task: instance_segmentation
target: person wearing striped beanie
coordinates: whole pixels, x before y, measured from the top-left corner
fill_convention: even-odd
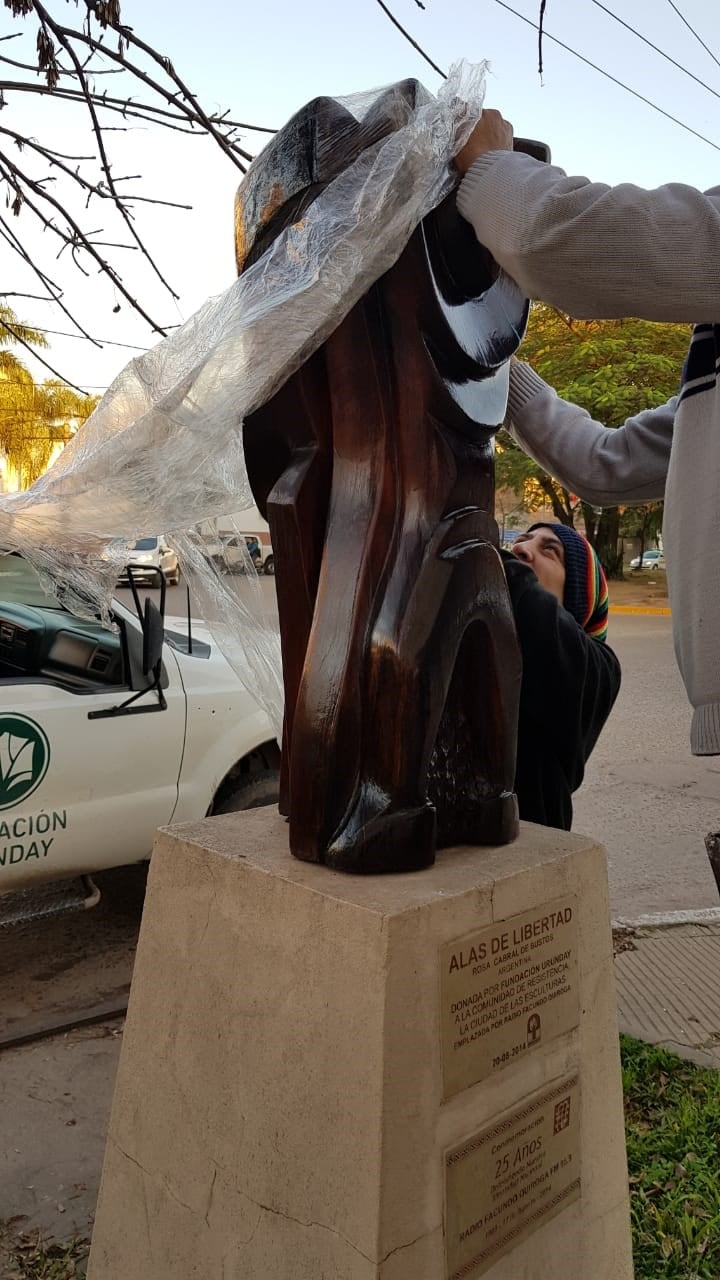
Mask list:
[[[573,528],[559,523],[538,522],[530,527],[528,534],[540,529],[548,529],[562,544],[565,575],[563,593],[561,602],[591,638],[601,641],[607,640],[607,629],[609,598],[607,580],[596,553],[586,538]],[[518,540],[522,549],[522,541]]]
[[[608,583],[593,547],[579,532],[563,524],[536,523],[514,541],[513,550],[502,554],[523,660],[515,786],[521,819],[568,830],[572,823],[572,796],[583,780],[585,765],[608,718],[620,688],[620,665],[607,643]]]

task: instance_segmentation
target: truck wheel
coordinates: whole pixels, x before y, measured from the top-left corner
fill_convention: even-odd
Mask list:
[[[266,560],[264,564],[264,572],[266,575],[273,576],[275,572],[274,561],[274,556],[270,555]]]
[[[264,770],[244,775],[231,791],[214,803],[211,811],[213,815],[218,814],[236,812],[257,807],[277,804],[279,795],[279,772],[274,770]]]

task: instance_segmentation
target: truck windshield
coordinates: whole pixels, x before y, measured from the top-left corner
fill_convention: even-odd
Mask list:
[[[37,608],[60,610],[63,608],[57,598],[45,590],[35,569],[20,556],[10,554],[0,555],[0,601]]]
[[[134,544],[133,550],[154,550],[157,546],[158,541],[157,537],[145,537],[138,539]]]

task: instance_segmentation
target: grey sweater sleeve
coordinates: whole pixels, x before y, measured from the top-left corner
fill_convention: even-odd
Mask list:
[[[611,506],[622,503],[636,503],[663,498],[670,454],[677,398],[658,408],[642,412],[617,429],[605,427],[591,418],[585,410],[563,400],[527,364],[514,360],[511,365],[508,407],[505,425],[520,446],[567,489],[594,506]]]
[[[471,165],[458,190],[458,209],[474,228],[479,240],[529,297],[549,302],[579,318],[613,318],[631,315],[651,320],[698,323],[720,321],[720,186],[703,193],[679,182],[648,191],[626,183],[612,188],[581,177],[567,177],[563,171],[520,153],[498,151],[485,154]]]

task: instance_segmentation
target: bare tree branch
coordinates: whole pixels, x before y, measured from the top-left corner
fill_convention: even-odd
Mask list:
[[[209,137],[233,166],[243,172],[253,155],[241,145],[240,136],[245,131],[268,135],[275,130],[229,119],[230,111],[208,113],[170,59],[121,22],[120,0],[75,0],[83,15],[77,29],[64,21],[65,4],[60,0],[5,0],[6,7],[22,22],[37,21],[37,65],[32,65],[32,55],[0,56],[7,77],[0,82],[0,108],[21,94],[34,94],[82,105],[88,114],[95,153],[70,156],[41,139],[22,134],[23,122],[15,129],[0,125],[0,184],[5,183],[8,207],[17,218],[25,210],[56,244],[58,257],[68,254],[83,276],[95,268],[108,280],[115,291],[158,335],[166,332],[118,269],[113,255],[133,248],[171,297],[179,298],[136,221],[140,204],[187,210],[191,205],[132,188],[142,175],[116,176],[109,141],[111,134],[128,131],[138,124]],[[63,300],[63,288],[36,258],[9,220],[0,214],[0,237],[32,272],[46,296],[15,288],[0,297],[24,297],[56,303],[82,338],[95,341]],[[103,199],[108,215],[106,231],[99,231],[96,219],[90,228],[82,211]],[[95,83],[100,76],[122,76],[139,90],[136,96],[115,84],[115,93],[107,93]],[[22,80],[23,72],[41,72],[41,81]],[[108,112],[122,117],[118,126],[105,123]],[[26,162],[18,162],[14,148],[29,155]],[[117,35],[117,46],[110,47],[110,31]],[[0,39],[17,39],[21,32],[14,32]]]
[[[111,193],[100,184],[93,184],[84,179],[78,170],[71,169],[64,163],[64,159],[81,161],[94,159],[94,156],[65,156],[61,153],[45,147],[31,138],[22,135],[14,130],[0,126],[0,135],[5,135],[13,139],[21,150],[27,147],[47,159],[49,164],[60,169],[90,195],[103,199],[111,198]],[[138,195],[134,193],[123,198],[126,204],[140,201],[189,211],[192,206],[158,198]],[[143,175],[129,175],[124,177],[115,179],[115,183],[141,179]],[[5,153],[0,150],[0,160],[6,159]]]
[[[0,298],[18,297],[31,300],[46,302],[51,302],[55,300],[45,295],[37,295],[30,293],[19,291],[0,291]],[[81,335],[72,335],[76,337]]]
[[[133,98],[116,98],[103,91],[102,94],[91,92],[95,108],[115,111],[123,115],[162,124],[166,121],[188,121],[191,128],[183,131],[191,132],[198,137],[204,132],[200,119],[189,112],[183,113],[166,110],[153,104],[137,101]],[[84,103],[85,99],[81,92],[58,85],[54,90],[43,84],[6,80],[0,82],[0,93],[15,91],[53,97]],[[243,130],[273,135],[277,129],[227,119],[226,113],[212,115],[208,118],[214,126],[223,127],[230,131]]]
[[[32,64],[20,62],[0,54],[0,62],[17,68],[35,73],[37,70],[37,66]],[[96,68],[91,70],[91,75],[115,75],[122,74],[123,67],[114,67],[112,68]],[[75,74],[74,70],[65,68],[58,66],[59,75],[64,76],[73,77]],[[6,38],[13,38],[22,33],[14,33],[13,37],[3,37]],[[88,69],[87,64],[84,69]]]
[[[41,28],[47,35],[47,29],[51,30],[66,51],[74,66],[90,116],[105,179],[115,205],[129,232],[158,278],[173,298],[177,300],[179,296],[169,283],[135,229],[128,210],[117,192],[111,171],[102,131],[91,96],[88,90],[86,77],[72,44],[65,34],[64,29],[54,22],[44,6],[38,0],[34,0],[34,8],[41,22]],[[142,315],[149,320],[147,314],[138,304],[134,303]],[[52,75],[51,62],[48,62],[48,76]]]
[[[26,264],[45,287],[47,291],[47,300],[56,304],[83,336],[93,343],[94,341],[84,327],[62,301],[63,292],[59,285],[54,281],[40,268],[36,264],[33,259],[27,252],[22,243],[0,214],[0,235]]]
[[[447,79],[447,73],[440,68],[420,45],[401,24],[384,2],[384,0],[375,0],[378,4],[390,21],[401,33],[410,44],[424,59],[443,79]]]
[[[164,336],[164,330],[157,325],[137,300],[132,296],[111,264],[98,253],[95,243],[83,232],[64,206],[49,193],[43,189],[40,193],[45,201],[55,209],[65,219],[72,234],[68,234],[51,219],[47,217],[32,199],[28,196],[27,191],[37,194],[39,189],[37,181],[31,179],[16,165],[6,158],[0,159],[0,174],[12,185],[16,185],[14,181],[24,183],[26,190],[22,192],[22,201],[37,217],[46,229],[51,231],[73,250],[81,249],[88,253],[96,262],[101,272],[108,276],[112,282],[125,299],[144,318],[154,331]],[[74,261],[79,265],[78,260],[74,256]],[[116,245],[125,248],[132,246]],[[98,234],[92,231],[89,235]]]
[[[230,145],[225,136],[205,113],[175,71],[169,58],[159,54],[148,45],[134,36],[131,29],[112,24],[125,41],[140,49],[156,62],[178,87],[182,96],[170,91],[122,53],[117,53],[99,40],[94,39],[89,33],[75,30],[53,22],[40,0],[32,0],[33,6],[39,18],[47,24],[71,58],[81,85],[81,90],[86,98],[83,72],[71,43],[76,40],[120,65],[181,113],[199,123],[243,173],[246,167],[241,160],[252,161],[252,155],[236,145]],[[47,64],[46,74],[52,78],[57,74],[57,64],[51,60]],[[89,10],[97,11],[98,5],[95,0],[84,0]]]
[[[543,49],[544,21],[546,5],[546,0],[540,0],[540,4],[538,26],[538,73],[541,79],[543,74]]]
[[[151,60],[158,64],[179,89],[184,102],[188,104],[207,131],[235,164],[244,172],[244,167],[240,164],[234,151],[239,152],[248,162],[254,157],[237,147],[230,147],[222,133],[216,129],[210,117],[206,115],[199,102],[176,71],[170,59],[160,54],[153,48],[134,34],[133,29],[120,24],[119,20],[115,21],[109,20],[106,24],[119,33],[125,43],[143,51]],[[84,0],[89,12],[93,12],[99,19],[99,14],[107,10],[106,0]],[[169,102],[179,103],[177,96],[166,94],[160,85],[156,91],[164,94]],[[126,60],[128,66],[133,65],[134,73],[149,83],[153,83],[141,73],[139,69]]]

